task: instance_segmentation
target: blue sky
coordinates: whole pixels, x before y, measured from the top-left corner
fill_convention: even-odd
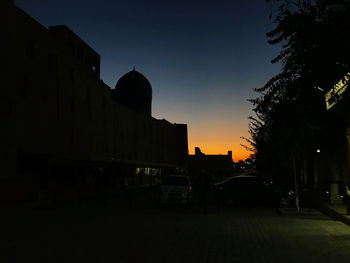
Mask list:
[[[275,27],[268,18],[271,6],[263,0],[201,1],[138,1],[114,1],[110,0],[88,1],[16,0],[17,5],[45,26],[65,24],[101,55],[101,78],[113,89],[119,77],[131,70],[133,66],[149,80],[153,88],[153,101],[152,112],[154,117],[167,119],[171,122],[188,123],[189,141],[189,151],[193,152],[193,146],[199,146],[204,153],[223,154],[232,149],[235,161],[249,156],[240,145],[242,141],[239,136],[248,136],[248,116],[253,114],[247,99],[258,96],[252,89],[262,87],[267,80],[279,71],[280,65],[273,65],[269,62],[278,54],[279,48],[267,44],[266,33]]]

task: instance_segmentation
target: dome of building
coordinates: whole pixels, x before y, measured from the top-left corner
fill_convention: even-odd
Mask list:
[[[152,88],[150,82],[140,73],[134,69],[127,73],[120,78],[117,83],[112,93],[112,97],[122,104],[135,111],[151,115],[152,92]]]

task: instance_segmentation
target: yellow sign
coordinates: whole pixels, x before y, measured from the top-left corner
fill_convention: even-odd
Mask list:
[[[338,102],[341,98],[341,96],[340,95],[344,93],[348,87],[348,85],[350,78],[350,73],[348,73],[335,85],[334,86],[325,96],[326,105],[327,109],[328,110],[338,103]]]

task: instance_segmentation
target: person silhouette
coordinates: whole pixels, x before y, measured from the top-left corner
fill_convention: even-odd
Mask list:
[[[199,176],[200,176],[199,181],[200,179],[199,192],[199,202],[201,211],[205,214],[207,213],[208,197],[210,189],[210,182],[211,182],[210,178],[210,174],[204,169],[202,169]]]

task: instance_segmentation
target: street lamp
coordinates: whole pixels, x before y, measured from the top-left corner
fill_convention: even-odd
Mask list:
[[[321,88],[318,86],[317,86],[313,88],[317,89],[322,92],[325,93],[325,91]]]

